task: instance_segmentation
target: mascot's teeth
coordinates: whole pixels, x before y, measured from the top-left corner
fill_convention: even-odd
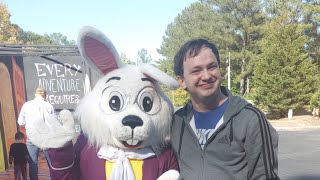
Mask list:
[[[137,145],[139,141],[135,140],[129,140],[125,142],[129,145],[135,146],[136,145]]]

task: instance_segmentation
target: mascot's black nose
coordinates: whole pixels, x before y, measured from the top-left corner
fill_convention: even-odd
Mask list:
[[[138,126],[142,126],[143,124],[143,122],[140,117],[132,115],[128,115],[130,116],[126,116],[122,121],[122,124],[125,126],[129,126],[133,129]]]

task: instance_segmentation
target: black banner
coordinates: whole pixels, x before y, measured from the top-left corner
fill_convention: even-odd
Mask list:
[[[84,81],[85,76],[83,72],[84,71],[84,67],[82,63],[82,56],[64,56],[42,57],[31,57],[24,57],[24,65],[25,81],[27,96],[27,100],[30,100],[34,98],[34,92],[37,87],[41,87],[47,90],[47,101],[53,105],[55,109],[74,109],[77,104],[84,95]]]

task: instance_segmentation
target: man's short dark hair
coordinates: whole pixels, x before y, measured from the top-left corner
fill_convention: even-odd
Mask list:
[[[218,50],[214,44],[204,39],[192,39],[194,40],[190,40],[183,44],[177,54],[175,55],[174,60],[174,71],[175,75],[179,76],[183,76],[184,71],[183,68],[183,63],[186,59],[188,57],[194,57],[198,55],[203,47],[205,47],[211,49],[214,54],[215,55],[218,62],[219,67],[220,67],[220,63],[219,54]]]
[[[17,132],[15,135],[15,140],[19,140],[24,139],[24,134],[21,132]]]

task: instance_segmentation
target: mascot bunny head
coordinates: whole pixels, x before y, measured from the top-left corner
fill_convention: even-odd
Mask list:
[[[147,147],[151,147],[156,152],[160,152],[166,143],[166,139],[169,134],[170,125],[173,111],[173,107],[169,99],[165,96],[158,83],[162,84],[170,89],[174,89],[178,87],[178,83],[168,75],[151,65],[143,64],[138,66],[122,64],[115,48],[112,43],[103,33],[96,29],[91,27],[85,27],[81,29],[78,40],[78,44],[80,52],[83,58],[90,67],[103,75],[98,81],[92,91],[81,100],[75,112],[75,116],[80,122],[83,132],[88,138],[89,143],[99,148],[106,146],[111,146],[126,150],[134,150]]]

